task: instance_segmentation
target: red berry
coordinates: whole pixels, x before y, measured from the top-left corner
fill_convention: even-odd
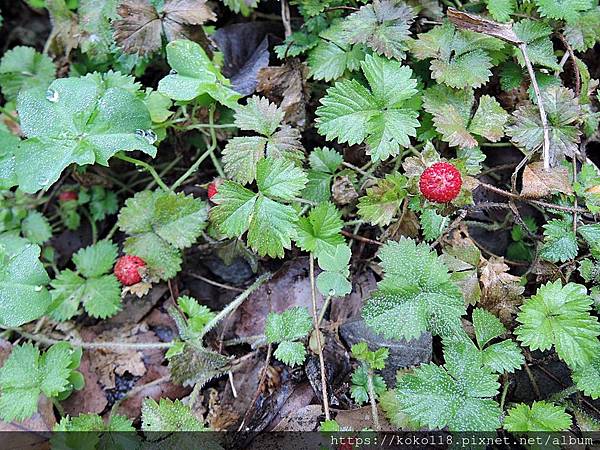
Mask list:
[[[137,256],[131,255],[124,255],[118,259],[114,267],[114,273],[117,278],[123,285],[128,286],[138,283],[143,279],[138,269],[145,267],[145,262]]]
[[[214,181],[209,184],[207,189],[208,191],[208,196],[209,200],[213,200],[212,199],[218,192],[217,183]]]
[[[73,201],[78,199],[78,195],[77,192],[73,191],[64,191],[59,194],[58,198],[60,202]]]
[[[419,188],[424,197],[432,202],[445,203],[452,201],[459,195],[462,184],[462,178],[460,173],[453,164],[445,162],[437,162],[424,170],[419,179]]]

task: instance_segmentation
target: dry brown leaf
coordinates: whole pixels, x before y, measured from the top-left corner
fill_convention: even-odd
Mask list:
[[[480,280],[482,287],[482,294],[479,302],[481,306],[498,316],[505,325],[510,325],[512,321],[512,316],[517,313],[517,306],[521,304],[524,287],[519,284],[520,278],[509,273],[508,274],[509,266],[504,263],[504,258],[494,256],[488,260],[484,260],[480,267]]]
[[[123,0],[116,9],[121,18],[113,23],[115,29],[114,38],[121,48],[128,53],[149,54],[161,48],[163,32],[168,41],[179,39],[185,39],[196,40],[197,34],[204,35],[200,26],[205,22],[215,20],[217,15],[207,6],[205,0],[166,0],[163,9],[160,13],[146,0]]]
[[[339,205],[346,205],[352,202],[358,198],[358,194],[352,182],[348,176],[344,175],[335,178],[332,187],[332,196],[335,203]]]
[[[265,94],[270,100],[279,103],[285,113],[284,121],[299,126],[300,128],[304,127],[306,120],[306,106],[309,96],[306,80],[308,75],[308,67],[296,59],[293,59],[282,66],[276,67],[267,67],[260,70],[258,76],[258,82],[257,91]]]
[[[563,167],[555,167],[549,170],[544,169],[543,162],[535,162],[526,166],[523,172],[523,185],[521,195],[528,198],[539,198],[547,196],[553,193],[562,193],[570,195],[573,191],[569,178],[568,170]]]

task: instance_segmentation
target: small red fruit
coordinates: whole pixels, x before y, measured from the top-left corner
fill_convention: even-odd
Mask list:
[[[131,255],[124,255],[118,259],[114,267],[114,274],[121,283],[126,286],[130,286],[138,283],[143,279],[138,269],[145,267],[145,262],[137,256]]]
[[[61,202],[71,201],[75,201],[79,198],[77,192],[73,191],[64,191],[59,194],[58,199]]]
[[[218,192],[217,184],[214,180],[213,182],[209,183],[207,190],[208,190],[208,196],[209,200],[213,200],[212,199]]]
[[[419,185],[420,191],[427,200],[439,203],[446,203],[452,201],[459,195],[462,184],[462,178],[460,173],[454,165],[446,162],[437,162],[424,170],[419,179]]]

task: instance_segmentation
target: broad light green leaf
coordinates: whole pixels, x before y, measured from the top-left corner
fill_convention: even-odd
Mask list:
[[[377,289],[363,307],[362,314],[368,326],[377,333],[389,338],[403,338],[409,340],[417,337],[427,330],[446,338],[462,334],[461,317],[465,312],[464,300],[458,287],[451,282],[447,267],[439,260],[435,252],[431,252],[426,244],[416,244],[413,239],[402,238],[399,242],[390,241],[380,248],[379,256],[384,276]]]
[[[21,223],[21,231],[24,237],[28,239],[32,243],[40,245],[49,240],[52,235],[52,229],[48,221],[44,215],[37,211],[30,211],[25,219]]]
[[[265,325],[265,334],[269,343],[279,343],[274,355],[277,359],[292,367],[304,362],[306,351],[303,344],[295,341],[306,337],[313,326],[313,322],[308,310],[304,307],[292,307],[280,314],[271,312],[267,317]]]
[[[323,270],[317,277],[316,281],[317,287],[320,293],[325,296],[334,296],[341,297],[348,294],[352,291],[352,285],[348,278],[350,274],[349,267],[349,263],[351,256],[351,249],[346,243],[339,243],[335,247],[327,246],[319,253],[318,260],[319,267]]]
[[[11,101],[16,99],[19,91],[37,87],[44,89],[55,79],[56,67],[50,58],[46,55],[39,53],[33,47],[17,46],[5,52],[0,62],[0,87],[4,96],[7,100]]]
[[[174,100],[183,101],[190,101],[206,93],[220,103],[235,110],[238,101],[241,96],[230,87],[230,83],[219,71],[199,44],[188,40],[176,40],[168,44],[166,48],[168,62],[174,72],[161,79],[158,86],[158,91]]]
[[[166,398],[161,398],[158,403],[151,398],[145,398],[142,404],[142,429],[146,432],[159,432],[163,433],[174,432],[184,432],[205,431],[206,429],[193,414],[189,406],[185,405],[178,399],[174,401]]]
[[[108,161],[116,152],[140,150],[152,156],[156,155],[156,150],[143,132],[151,127],[150,116],[144,103],[133,94],[121,88],[110,88],[106,90],[91,78],[62,78],[53,82],[47,91],[42,89],[33,89],[19,93],[17,105],[22,131],[29,138],[22,142],[16,154],[15,170],[20,188],[29,194],[47,188],[57,180],[64,169],[71,164],[85,165],[97,163],[108,166]]]
[[[331,196],[331,185],[333,178],[343,161],[343,157],[337,151],[325,147],[314,149],[309,156],[309,160],[310,168],[307,172],[308,183],[302,193],[302,197],[308,200],[319,202],[323,202],[329,200]]]
[[[546,401],[535,401],[531,406],[521,403],[509,409],[503,425],[505,429],[511,432],[548,432],[565,431],[569,429],[572,421],[570,416],[565,412],[565,408]]]
[[[11,248],[3,246],[3,242],[0,239],[0,300],[0,325],[8,327],[16,327],[39,318],[44,314],[51,301],[50,295],[45,287],[50,280],[39,258],[41,251],[39,246],[19,240],[17,244]]]

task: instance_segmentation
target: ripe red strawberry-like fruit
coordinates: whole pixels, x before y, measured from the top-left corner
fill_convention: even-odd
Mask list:
[[[218,193],[218,189],[215,181],[209,183],[207,190],[208,192],[208,198],[212,200],[213,197]]]
[[[124,255],[118,259],[114,267],[114,274],[121,283],[126,286],[130,286],[138,283],[143,279],[139,272],[139,269],[145,267],[145,262],[140,257],[132,255]]]
[[[62,202],[77,200],[78,196],[77,192],[73,191],[64,191],[59,194],[58,199],[61,203]]]
[[[459,195],[462,184],[462,178],[460,173],[455,166],[447,162],[437,162],[424,170],[419,179],[419,187],[420,191],[427,200],[439,203],[446,203],[452,201]]]

